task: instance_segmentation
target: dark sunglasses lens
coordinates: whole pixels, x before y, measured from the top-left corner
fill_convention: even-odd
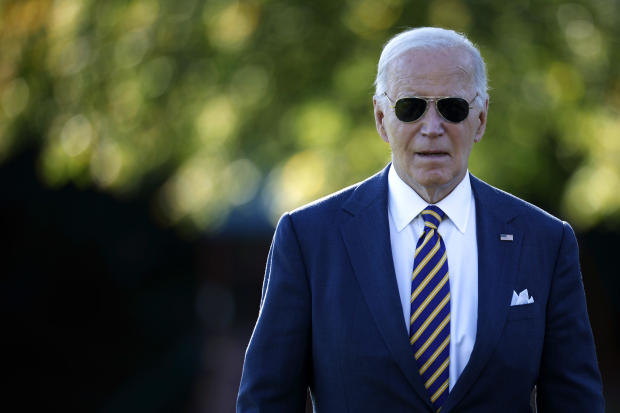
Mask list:
[[[398,119],[404,122],[410,122],[414,121],[418,119],[424,114],[426,107],[426,101],[422,99],[416,98],[404,98],[397,101],[395,105],[395,113]]]
[[[446,98],[437,100],[437,109],[445,119],[451,122],[460,122],[467,118],[469,110],[469,105],[467,101],[461,98]]]

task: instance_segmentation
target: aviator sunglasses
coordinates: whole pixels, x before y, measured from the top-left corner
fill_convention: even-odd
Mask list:
[[[428,110],[429,102],[434,102],[436,109],[443,119],[452,123],[458,123],[466,119],[469,113],[469,109],[474,108],[471,105],[478,95],[478,92],[470,102],[460,97],[440,96],[415,96],[398,99],[395,103],[384,91],[384,94],[389,100],[397,118],[403,122],[414,122],[420,119]]]

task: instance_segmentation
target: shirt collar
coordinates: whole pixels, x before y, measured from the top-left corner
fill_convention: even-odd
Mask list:
[[[407,184],[398,176],[392,163],[388,173],[389,211],[399,232],[401,231],[428,206],[428,203],[423,199]],[[471,183],[468,170],[461,182],[443,199],[436,204],[454,224],[461,233],[465,233],[467,226],[472,197]]]

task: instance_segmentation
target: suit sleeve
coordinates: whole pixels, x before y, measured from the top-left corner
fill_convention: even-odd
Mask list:
[[[583,282],[579,266],[578,246],[574,232],[567,223],[563,223],[563,231],[561,243],[556,261],[547,308],[547,319],[541,367],[538,384],[538,403],[540,413],[555,412],[604,412],[601,378],[597,363],[594,342],[587,312]]]
[[[237,413],[305,412],[306,392],[309,383],[310,337],[310,292],[305,268],[299,244],[289,215],[285,214],[278,224],[268,257],[263,287],[259,316],[246,352],[241,381],[237,402]]]

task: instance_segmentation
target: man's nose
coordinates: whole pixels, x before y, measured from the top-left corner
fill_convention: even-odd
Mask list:
[[[432,137],[438,136],[442,135],[444,131],[443,126],[444,119],[438,112],[434,101],[428,103],[429,106],[426,112],[420,121],[422,122],[422,126],[421,131],[422,135]]]

